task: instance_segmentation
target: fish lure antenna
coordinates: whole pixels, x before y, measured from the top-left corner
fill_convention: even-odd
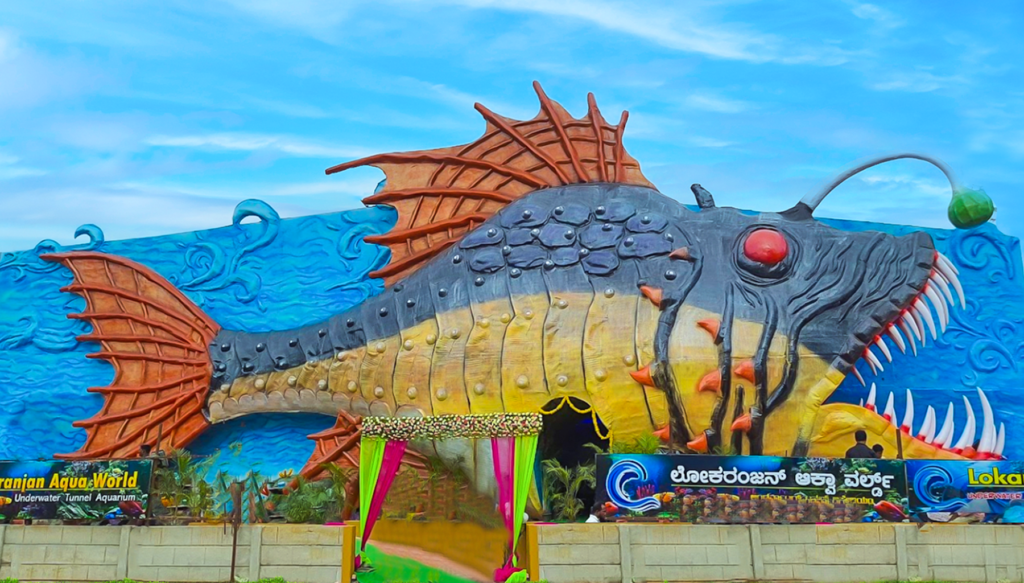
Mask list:
[[[951,168],[940,160],[924,154],[905,152],[875,157],[854,165],[838,175],[819,190],[806,196],[799,202],[812,212],[837,187],[851,177],[874,166],[900,159],[916,159],[930,163],[943,172],[951,186],[952,198],[948,210],[949,219],[957,228],[970,228],[984,223],[990,219],[994,212],[994,205],[990,197],[982,190],[975,190],[962,187],[958,182]]]
[[[698,206],[702,209],[713,208],[716,206],[712,194],[701,186],[700,184],[693,184],[690,188],[694,195]]]

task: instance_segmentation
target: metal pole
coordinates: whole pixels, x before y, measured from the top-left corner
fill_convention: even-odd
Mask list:
[[[240,529],[241,517],[241,484],[236,481],[231,484],[230,490],[233,507],[231,516],[233,535],[230,574],[230,583],[234,583],[235,579],[238,539],[238,534]]]
[[[896,432],[897,436],[897,459],[903,459],[902,433],[903,432],[898,428]]]

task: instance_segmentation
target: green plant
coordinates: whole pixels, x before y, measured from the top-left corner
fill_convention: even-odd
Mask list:
[[[300,476],[296,480],[295,487],[289,492],[277,497],[276,508],[288,523],[304,523],[323,524],[327,519],[338,516],[340,509],[339,499],[334,490],[330,480],[310,482]]]
[[[206,478],[216,461],[218,454],[197,460],[188,450],[172,450],[168,456],[167,463],[154,471],[154,489],[164,503],[172,509],[172,515],[178,516],[180,507],[186,507],[190,517],[202,519],[212,510],[214,489]]]
[[[583,509],[583,503],[578,497],[581,487],[585,484],[596,487],[596,467],[592,464],[581,465],[571,469],[563,466],[556,460],[545,460],[541,463],[543,467],[545,499],[550,506],[553,515],[558,519],[564,521],[574,521]]]

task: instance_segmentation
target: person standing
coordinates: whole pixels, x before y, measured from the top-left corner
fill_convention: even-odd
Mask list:
[[[857,430],[855,436],[856,444],[847,451],[845,457],[848,458],[871,459],[876,458],[875,452],[866,445],[867,435],[864,430]]]
[[[871,449],[875,454],[875,458],[882,459],[883,455],[884,449],[881,444],[874,444]]]

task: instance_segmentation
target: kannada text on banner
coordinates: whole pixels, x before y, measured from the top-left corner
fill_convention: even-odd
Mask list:
[[[153,463],[149,460],[65,461],[0,462],[0,520],[7,522],[17,519],[58,519],[66,521],[95,521],[113,517],[144,518],[149,494]]]
[[[693,523],[839,523],[870,521],[901,521],[906,519],[906,480],[902,463],[889,460],[792,458],[755,456],[632,455],[597,455],[598,500],[603,502],[609,519],[652,518]]]

